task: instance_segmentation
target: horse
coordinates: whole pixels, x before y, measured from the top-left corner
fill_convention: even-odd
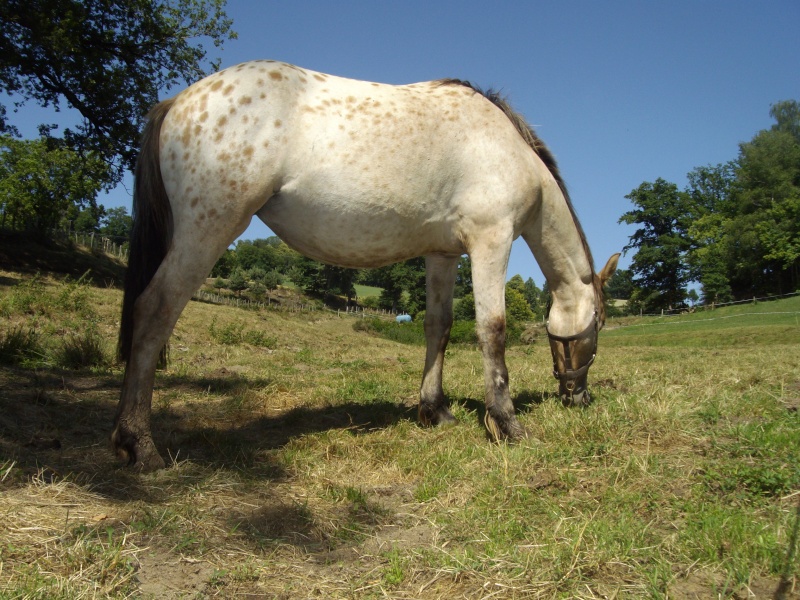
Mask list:
[[[455,422],[442,387],[442,368],[452,322],[453,291],[460,256],[471,258],[477,334],[484,367],[486,428],[493,439],[513,441],[527,437],[511,402],[505,356],[505,279],[512,242],[521,235],[539,264],[553,295],[547,328],[561,400],[566,405],[588,405],[587,373],[596,355],[598,333],[604,322],[603,286],[616,268],[618,253],[596,274],[590,250],[552,153],[502,96],[454,78],[396,86],[342,78],[275,61],[251,61],[214,73],[154,107],[147,117],[135,171],[130,258],[125,280],[118,350],[125,372],[111,440],[115,451],[139,472],[165,466],[151,435],[150,414],[155,372],[165,356],[167,342],[181,312],[225,250],[257,216],[288,245],[308,257],[337,266],[370,268],[424,255],[426,264],[425,361],[418,406],[419,422],[431,426]]]

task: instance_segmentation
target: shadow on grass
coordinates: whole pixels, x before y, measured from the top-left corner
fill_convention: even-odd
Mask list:
[[[534,392],[525,390],[517,394],[512,400],[517,415],[524,414],[530,412],[543,403],[554,400],[558,400],[558,394],[555,392]],[[486,411],[485,404],[483,399],[478,400],[473,398],[459,397],[451,397],[451,407],[457,404],[462,406],[468,411],[474,412],[479,422],[482,426]]]
[[[201,377],[163,375],[158,378],[157,387],[162,393],[172,389],[178,397],[184,390],[189,399],[171,403],[157,402],[152,414],[152,429],[155,442],[167,463],[189,460],[201,473],[185,477],[187,486],[216,470],[236,470],[248,478],[280,481],[289,477],[277,452],[297,437],[321,432],[346,429],[357,435],[392,426],[401,421],[416,421],[416,406],[391,401],[341,402],[324,406],[298,406],[265,416],[263,404],[255,407],[247,404],[246,392],[269,387],[272,380],[248,378],[223,370]],[[79,484],[90,483],[91,490],[118,500],[166,501],[175,490],[162,490],[132,471],[113,455],[109,441],[117,405],[121,379],[120,374],[0,367],[0,489],[22,485],[33,479],[51,482],[67,478]],[[522,392],[513,399],[517,413],[525,413],[556,397],[555,393]],[[484,401],[471,398],[452,398],[452,404],[458,403],[476,414],[481,424],[485,413]],[[246,397],[240,405],[236,399]]]
[[[139,499],[152,502],[164,500],[151,484],[132,471],[113,455],[109,441],[118,400],[121,379],[120,375],[42,369],[32,370],[0,366],[0,490],[27,484],[32,478],[48,483],[66,478],[79,484],[90,483],[93,491],[121,500]],[[169,376],[159,380],[157,387],[162,391],[173,388],[205,392],[203,400],[156,407],[151,415],[154,441],[168,464],[188,459],[203,470],[237,470],[250,477],[280,480],[287,476],[273,450],[280,449],[296,437],[336,429],[347,429],[357,434],[390,426],[404,419],[415,419],[416,409],[395,402],[347,403],[318,407],[295,407],[268,417],[248,406],[231,406],[231,396],[241,390],[268,387],[269,379],[250,379],[232,374],[228,378],[220,376],[194,378]]]

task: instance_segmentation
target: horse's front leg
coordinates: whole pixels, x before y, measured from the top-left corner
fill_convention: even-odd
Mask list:
[[[448,343],[453,319],[453,293],[459,257],[426,256],[426,311],[424,324],[426,341],[426,358],[420,394],[420,400],[418,413],[420,422],[424,425],[440,425],[456,422],[447,405],[442,386],[442,375],[445,351]]]
[[[471,253],[472,269],[476,314],[476,328],[482,354],[484,367],[486,412],[484,421],[488,431],[495,441],[521,439],[527,437],[526,431],[518,422],[510,396],[508,374],[505,360],[505,277],[510,249],[510,240],[507,248],[484,246],[474,249]],[[492,239],[492,235],[487,235],[486,239]]]

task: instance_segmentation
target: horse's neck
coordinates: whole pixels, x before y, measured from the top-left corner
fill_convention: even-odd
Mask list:
[[[594,271],[581,234],[564,197],[560,192],[545,194],[541,211],[540,236],[538,241],[526,239],[534,252],[541,269],[547,280],[553,301],[549,316],[549,330],[555,335],[571,335],[586,328],[593,317],[596,306],[594,282]]]

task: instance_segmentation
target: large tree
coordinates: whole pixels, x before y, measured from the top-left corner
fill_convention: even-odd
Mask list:
[[[64,140],[77,151],[90,151],[106,160],[111,166],[109,184],[118,182],[126,169],[134,164],[142,121],[149,108],[157,102],[159,92],[182,82],[192,82],[218,67],[218,62],[209,61],[202,40],[209,40],[216,46],[236,36],[224,11],[225,0],[4,0],[0,4],[0,90],[14,96],[17,107],[29,101],[58,110],[66,106],[79,112],[82,121],[75,127],[63,131]],[[9,129],[5,108],[0,104],[0,132]],[[54,127],[43,124],[41,130],[46,133]]]
[[[626,196],[636,208],[622,215],[620,222],[639,225],[623,250],[636,250],[632,260],[631,269],[636,287],[631,298],[631,304],[647,312],[677,307],[683,304],[687,285],[692,278],[687,256],[690,245],[688,237],[688,228],[697,212],[688,193],[679,191],[677,185],[659,178],[653,183],[645,182]]]
[[[104,210],[94,203],[101,184],[107,176],[108,165],[93,154],[81,156],[55,139],[18,140],[4,134],[0,139],[0,227],[44,233],[60,226],[68,225],[84,212],[93,215],[95,224]]]
[[[751,141],[740,145],[737,199],[741,219],[754,237],[762,258],[757,270],[763,274],[763,283],[757,291],[770,291],[780,293],[791,291],[797,286],[800,269],[800,108],[797,102],[789,101],[774,105],[770,114],[778,121],[771,129],[759,132]]]

